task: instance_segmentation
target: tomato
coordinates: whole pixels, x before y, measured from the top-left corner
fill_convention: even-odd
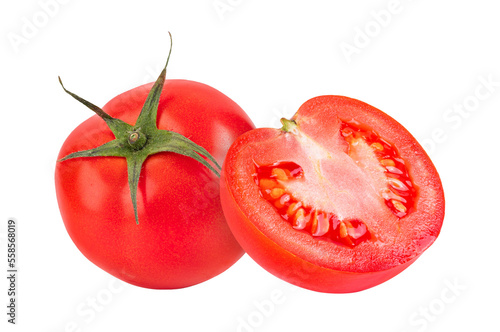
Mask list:
[[[361,101],[341,96],[319,96],[303,104],[291,120],[282,119],[283,129],[262,128],[249,131],[238,138],[230,148],[222,168],[221,179],[221,196],[223,209],[231,230],[244,249],[257,263],[276,276],[295,285],[320,292],[343,293],[360,291],[379,284],[395,276],[415,261],[437,239],[444,217],[444,196],[441,181],[433,164],[421,146],[403,126],[381,111]]]
[[[83,102],[98,113],[81,124],[70,134],[61,148],[55,172],[55,180],[58,203],[64,224],[71,238],[81,252],[94,264],[118,278],[131,284],[148,288],[167,289],[186,287],[203,282],[221,273],[237,261],[244,253],[227,226],[220,203],[218,176],[204,164],[208,162],[194,153],[182,150],[185,144],[202,147],[221,164],[231,143],[241,134],[255,127],[250,119],[238,105],[216,89],[204,84],[186,80],[166,80],[162,88],[152,84],[143,85],[113,98],[101,110],[87,102]],[[154,144],[154,139],[139,132],[147,126],[138,125],[142,107],[153,103],[157,97],[157,114],[150,115],[160,131],[179,138],[180,145],[173,145],[163,152],[155,151],[136,164],[130,163],[128,159],[146,149],[141,146],[127,149],[126,158],[115,157],[101,148],[100,155],[93,154],[92,150],[104,144],[110,144],[116,136],[109,127],[110,117],[123,120],[114,127],[136,125],[137,132],[130,133],[129,140],[132,145],[143,138]],[[134,186],[129,185],[136,180],[137,184],[134,198]],[[84,158],[79,151],[90,151]],[[156,86],[158,94],[152,93]],[[118,148],[124,148],[121,142]]]

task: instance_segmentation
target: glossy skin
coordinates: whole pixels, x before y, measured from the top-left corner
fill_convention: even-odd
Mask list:
[[[287,132],[282,130],[263,128],[250,131],[239,137],[231,146],[223,166],[221,178],[221,198],[225,215],[232,232],[245,250],[257,263],[276,276],[295,285],[320,292],[343,293],[360,291],[377,285],[395,276],[409,266],[432,244],[439,234],[444,216],[444,195],[438,173],[423,149],[405,128],[381,111],[360,101],[340,96],[322,96],[307,101],[292,118],[297,124],[297,129]],[[263,197],[255,180],[256,165],[272,165],[278,162],[293,162],[305,169],[302,189],[295,189],[294,195],[323,204],[322,210],[340,211],[367,223],[374,237],[351,248],[331,241],[312,236],[310,232],[295,229],[277,213],[273,205]],[[413,207],[406,216],[399,220],[376,192],[370,193],[370,187],[378,188],[363,172],[371,167],[369,158],[362,159],[363,167],[359,167],[346,155],[351,149],[339,133],[340,121],[354,120],[372,130],[396,147],[400,156],[405,162],[414,185],[418,190]],[[341,199],[347,197],[348,201],[324,199],[321,188]]]
[[[168,152],[164,152],[148,157],[143,165],[138,187],[137,203],[140,223],[136,224],[128,185],[126,160],[118,157],[101,157],[79,158],[57,162],[55,180],[58,203],[66,229],[79,250],[91,261],[104,270],[124,281],[142,287],[160,289],[182,288],[203,282],[221,273],[237,261],[244,253],[227,226],[220,204],[219,191],[219,178],[202,164],[188,157]],[[252,122],[239,106],[220,92],[204,84],[185,80],[166,80],[159,104],[157,119],[158,128],[174,131],[187,137],[207,150],[221,164],[231,143],[241,134],[253,128]],[[95,115],[78,126],[69,136],[60,150],[59,159],[73,152],[93,148],[113,139],[113,135],[102,119]],[[148,84],[131,90],[116,97],[102,108],[105,112],[130,124],[137,119],[152,84]]]

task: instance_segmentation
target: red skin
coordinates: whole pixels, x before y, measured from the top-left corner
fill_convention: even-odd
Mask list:
[[[279,161],[290,161],[302,165],[307,164],[307,155],[298,153],[300,146],[292,139],[292,135],[276,129],[255,129],[240,136],[231,147],[224,163],[221,178],[221,198],[225,215],[232,232],[245,250],[254,260],[271,273],[295,285],[320,292],[339,293],[357,292],[379,284],[395,276],[410,265],[434,242],[440,231],[444,216],[444,195],[438,173],[423,149],[405,128],[384,113],[367,104],[350,98],[335,96],[322,96],[310,100],[301,106],[294,118],[301,130],[325,147],[333,146],[330,119],[336,118],[349,120],[353,119],[371,128],[386,140],[395,144],[401,157],[406,161],[414,184],[419,188],[415,209],[401,220],[401,232],[397,233],[394,229],[384,226],[396,243],[381,248],[368,241],[353,248],[349,248],[315,238],[309,234],[293,229],[261,195],[252,175],[255,171],[255,162],[260,165],[272,164]]]
[[[227,226],[220,204],[219,193],[219,180],[213,172],[194,159],[174,153],[166,152],[151,156],[144,162],[138,187],[137,201],[140,224],[136,224],[128,184],[126,159],[117,157],[95,157],[70,159],[57,163],[55,177],[57,197],[64,224],[71,238],[82,253],[96,265],[120,279],[132,284],[149,288],[164,289],[179,288],[194,285],[216,276],[234,264],[244,253]],[[203,147],[221,164],[231,143],[241,134],[253,128],[252,122],[240,107],[220,92],[204,84],[185,80],[166,80],[159,103],[157,121],[158,128],[178,132]],[[102,119],[95,115],[82,123],[70,134],[60,150],[59,159],[73,152],[94,148],[115,138]],[[147,84],[126,92],[114,98],[103,107],[104,112],[133,125],[153,84]]]

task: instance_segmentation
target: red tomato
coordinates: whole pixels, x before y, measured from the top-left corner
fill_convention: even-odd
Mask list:
[[[424,150],[404,127],[383,112],[358,100],[337,96],[322,96],[310,100],[302,105],[291,121],[283,120],[283,129],[255,129],[244,134],[233,143],[223,165],[221,179],[221,198],[225,215],[233,234],[248,254],[259,264],[273,274],[295,285],[321,292],[342,293],[360,291],[388,280],[408,267],[434,242],[440,231],[444,216],[444,194],[438,173]]]
[[[134,220],[134,215],[127,175],[127,163],[125,158],[109,157],[76,158],[57,162],[55,176],[57,197],[62,217],[68,233],[80,251],[93,263],[118,278],[132,284],[144,287],[162,289],[187,287],[207,280],[227,269],[241,257],[244,253],[231,233],[224,219],[219,197],[219,178],[206,167],[194,159],[173,152],[160,152],[147,158],[142,166],[137,192],[138,225]],[[206,149],[219,163],[223,161],[230,144],[241,134],[253,128],[252,122],[239,106],[222,93],[204,84],[185,80],[166,80],[159,102],[157,117],[157,128],[178,132]],[[95,115],[77,127],[69,136],[61,148],[59,158],[78,151],[94,148],[114,139],[114,135],[102,119]],[[137,118],[153,84],[147,84],[124,93],[111,100],[103,109],[107,114],[133,125]]]

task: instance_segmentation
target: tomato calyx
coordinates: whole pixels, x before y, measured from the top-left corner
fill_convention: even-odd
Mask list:
[[[128,180],[136,223],[139,224],[137,205],[137,191],[142,165],[149,156],[162,152],[172,152],[190,157],[207,167],[219,177],[221,168],[215,159],[207,150],[180,134],[169,130],[162,130],[157,128],[157,114],[160,97],[166,77],[166,70],[172,49],[172,37],[169,31],[171,46],[165,66],[150,91],[135,124],[131,125],[117,118],[112,117],[100,108],[66,89],[59,76],[59,81],[64,91],[86,106],[104,120],[115,137],[115,139],[95,148],[72,153],[57,161],[62,162],[69,159],[85,157],[126,157],[127,164]]]

